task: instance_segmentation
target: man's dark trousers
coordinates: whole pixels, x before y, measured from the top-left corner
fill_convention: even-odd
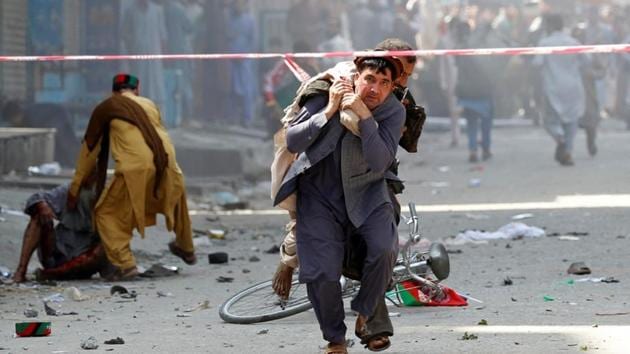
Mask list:
[[[363,315],[370,317],[374,314],[378,302],[382,300],[392,275],[392,265],[397,255],[397,234],[393,208],[391,203],[386,203],[375,209],[358,229],[350,223],[344,209],[331,204],[329,199],[318,193],[310,193],[309,187],[303,185],[298,190],[297,244],[300,257],[300,281],[307,284],[309,298],[312,304],[325,340],[330,342],[341,343],[345,341],[346,327],[344,323],[345,316],[339,281],[341,275],[347,234],[357,234],[366,244],[366,256],[363,268],[360,291],[351,304],[352,309]]]

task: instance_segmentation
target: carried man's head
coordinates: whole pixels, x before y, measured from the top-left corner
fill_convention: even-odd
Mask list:
[[[113,79],[112,88],[112,93],[119,94],[125,91],[132,91],[134,94],[139,95],[139,81],[137,77],[130,74],[124,73],[120,73],[115,75]]]
[[[374,110],[378,106],[383,103],[394,88],[394,82],[399,76],[402,70],[402,66],[399,60],[388,57],[359,57],[354,60],[356,66],[357,72],[354,78],[355,93],[361,97],[361,99],[370,110]]]
[[[400,86],[406,87],[408,79],[413,73],[415,66],[417,62],[417,58],[414,54],[410,56],[393,57],[399,60],[402,65],[402,70],[398,78],[395,83]],[[388,38],[377,44],[375,50],[396,51],[405,51],[414,50],[410,44],[403,40],[398,38]]]

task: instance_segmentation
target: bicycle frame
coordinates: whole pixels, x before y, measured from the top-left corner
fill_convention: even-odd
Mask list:
[[[279,298],[273,287],[273,280],[258,283],[236,293],[222,304],[218,313],[225,322],[247,324],[274,320],[287,317],[307,310],[312,307],[304,284],[299,284],[298,278],[294,278],[292,282],[292,289],[287,299]],[[428,251],[417,252],[411,246],[418,243],[422,238],[418,232],[419,224],[414,203],[409,203],[410,217],[404,217],[409,229],[409,237],[401,248],[402,256],[398,258],[393,270],[392,280],[395,285],[410,279],[418,282],[414,287],[421,288],[421,292],[430,300],[434,300],[438,297],[447,296],[438,282],[448,277],[450,266],[447,253],[442,244],[433,242]],[[348,298],[356,295],[361,283],[342,276],[340,280],[343,298]],[[398,290],[399,286],[394,287],[394,293],[410,290],[409,284],[405,283],[405,289]],[[385,295],[386,299],[399,306],[391,297]],[[428,279],[426,275],[431,273],[437,280]]]
[[[412,251],[411,247],[421,241],[422,237],[419,232],[419,219],[417,215],[414,203],[409,203],[410,217],[401,214],[401,216],[409,227],[409,236],[402,247],[400,252],[403,257],[398,259],[393,270],[392,280],[394,284],[400,283],[407,280],[412,279],[429,288],[431,298],[439,297],[443,295],[443,291],[439,284],[440,280],[431,280],[418,274],[426,274],[427,270],[431,268],[430,259],[426,257],[429,253],[429,250],[420,253]],[[342,276],[340,280],[342,291],[347,296],[351,296],[360,285],[360,281],[354,281]],[[395,294],[400,292],[394,289]]]

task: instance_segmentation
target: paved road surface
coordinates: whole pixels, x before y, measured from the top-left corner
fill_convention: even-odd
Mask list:
[[[492,231],[510,222],[513,215],[531,212],[535,217],[522,221],[530,225],[545,228],[548,234],[589,233],[573,241],[551,238],[492,241],[486,244],[449,245],[450,250],[461,250],[460,254],[451,254],[451,275],[446,284],[483,301],[460,308],[392,308],[399,316],[393,318],[396,331],[389,353],[570,353],[578,352],[621,353],[630,351],[630,272],[627,267],[630,251],[630,135],[616,122],[605,122],[600,139],[600,153],[595,159],[587,156],[583,132],[578,136],[574,168],[560,167],[552,160],[553,142],[541,129],[533,127],[502,128],[495,131],[494,158],[490,162],[477,165],[468,164],[466,148],[449,149],[447,134],[430,134],[424,137],[420,155],[402,155],[401,175],[409,182],[401,201],[418,203],[421,213],[423,234],[433,240],[448,238],[465,229],[482,229]],[[80,341],[94,335],[101,347],[96,351],[133,352],[286,353],[317,353],[323,342],[313,313],[309,311],[283,320],[253,325],[234,325],[223,323],[218,316],[218,308],[226,298],[250,284],[269,278],[275,269],[278,256],[262,252],[281,241],[286,216],[262,213],[248,216],[220,216],[209,221],[203,214],[192,217],[196,229],[224,227],[228,232],[225,241],[211,240],[211,245],[199,246],[200,262],[189,268],[166,252],[168,236],[162,227],[150,229],[146,240],[134,239],[140,264],[148,266],[157,261],[182,266],[181,275],[174,278],[126,283],[139,294],[135,301],[109,297],[109,285],[98,281],[62,282],[56,287],[28,285],[24,287],[0,286],[0,352],[72,353],[81,351]],[[3,214],[4,222],[0,222],[0,265],[14,267],[25,219]],[[28,308],[40,310],[39,319],[52,322],[53,336],[41,338],[13,338],[13,323],[25,320],[23,311]],[[77,311],[77,316],[49,317],[44,314],[40,299],[75,285],[92,299],[78,303],[67,298],[60,305],[64,311]],[[591,277],[615,277],[620,283],[597,283],[576,281],[590,276],[569,276],[566,271],[570,263],[583,260],[592,270]],[[21,190],[1,190],[0,203],[18,208],[29,192]],[[231,257],[229,265],[209,265],[204,254],[225,250]],[[121,336],[126,342],[123,346],[104,345],[103,341]],[[183,312],[207,300],[210,309]],[[220,276],[234,277],[233,283],[218,283],[215,279]],[[477,340],[461,340],[465,332],[477,335]],[[350,353],[367,352],[356,342]],[[355,318],[350,313],[346,321],[351,329]],[[479,187],[469,187],[470,179],[478,179]],[[513,286],[502,285],[506,277],[512,278]],[[477,325],[484,318],[488,326]],[[259,258],[259,262],[250,262],[252,256]]]

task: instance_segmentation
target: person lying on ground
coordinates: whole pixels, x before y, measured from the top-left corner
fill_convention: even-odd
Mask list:
[[[112,270],[111,265],[108,261],[97,233],[93,230],[91,214],[95,200],[95,192],[93,186],[94,175],[86,179],[80,193],[74,210],[68,210],[65,206],[68,192],[69,184],[64,184],[50,190],[36,193],[27,200],[24,212],[31,217],[25,230],[19,263],[12,279],[17,283],[25,282],[28,265],[34,251],[37,250],[39,260],[43,268],[38,269],[35,274],[37,280],[59,280],[91,278],[97,272],[104,278]]]

